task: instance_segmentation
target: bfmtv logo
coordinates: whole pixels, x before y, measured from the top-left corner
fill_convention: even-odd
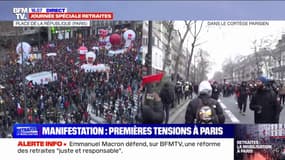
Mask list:
[[[39,134],[38,128],[36,127],[16,127],[16,135],[19,136],[38,136]]]

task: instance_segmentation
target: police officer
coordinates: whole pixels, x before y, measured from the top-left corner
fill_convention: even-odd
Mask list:
[[[191,89],[192,90],[190,85],[188,81],[186,81],[184,87],[184,93],[185,101],[190,95],[191,99],[192,97],[190,94],[191,91],[192,93]]]
[[[176,94],[177,103],[180,104],[180,99],[181,99],[183,94],[182,91],[182,82],[178,81],[177,82],[175,86],[175,96]]]

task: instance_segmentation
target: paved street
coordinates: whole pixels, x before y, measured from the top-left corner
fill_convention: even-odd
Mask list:
[[[226,118],[226,123],[229,124],[235,124],[239,123],[244,124],[253,124],[254,122],[254,112],[249,109],[249,102],[246,110],[246,114],[244,115],[240,114],[234,96],[230,96],[232,97],[221,97],[220,102],[221,105],[224,110],[224,111]],[[182,106],[178,106],[174,113],[172,113],[170,119],[170,123],[185,123],[185,114],[188,102],[183,105]],[[282,110],[280,117],[279,123],[285,123],[285,110]]]

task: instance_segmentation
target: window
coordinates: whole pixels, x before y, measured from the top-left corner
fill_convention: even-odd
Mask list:
[[[281,55],[281,65],[284,65],[285,63],[285,52],[282,52]]]
[[[158,48],[162,49],[161,45],[162,47],[161,43],[162,44],[160,40],[158,40]]]
[[[157,47],[160,48],[160,41],[157,37],[156,41],[157,39]]]
[[[148,44],[148,38],[147,37],[143,37],[142,44],[142,45],[147,46]]]
[[[155,37],[152,37],[152,45],[157,46],[157,42]]]

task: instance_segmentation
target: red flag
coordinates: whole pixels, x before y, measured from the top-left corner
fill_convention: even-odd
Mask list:
[[[164,75],[164,73],[159,73],[159,74],[144,76],[143,78],[142,85],[144,85],[150,83],[156,82],[160,82]]]

